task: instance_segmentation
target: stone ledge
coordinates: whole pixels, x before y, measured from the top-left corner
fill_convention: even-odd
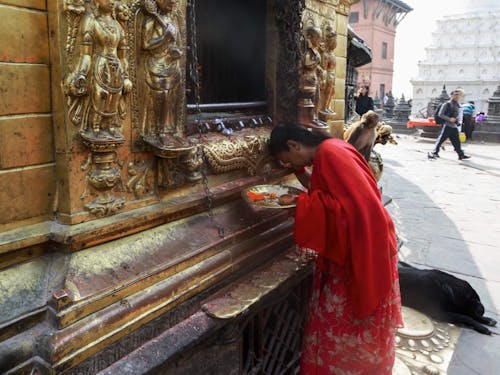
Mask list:
[[[276,227],[246,241],[241,241],[171,276],[164,279],[149,287],[145,288],[102,309],[61,330],[45,335],[41,345],[44,349],[44,358],[47,362],[52,363],[55,373],[63,372],[86,359],[150,321],[160,316],[184,301],[236,274],[253,268],[275,256],[292,245],[291,232],[291,223],[281,225],[281,229]]]
[[[291,249],[277,258],[238,280],[209,299],[203,306],[205,313],[200,311],[187,319],[156,337],[99,373],[99,375],[126,374],[134,375],[160,373],[159,370],[178,359],[180,353],[204,343],[208,348],[209,344],[204,340],[212,341],[224,327],[246,319],[264,305],[271,301],[276,302],[278,296],[292,284],[299,282],[312,273],[312,267],[303,264],[299,266],[296,261],[296,256]],[[207,312],[213,308],[219,311],[221,299],[227,298],[227,293],[240,296],[235,300],[235,306],[239,313],[233,316],[220,319]],[[250,283],[261,286],[253,290],[246,297],[240,293],[244,287]],[[238,366],[232,362],[231,366]],[[278,275],[275,270],[279,270]]]

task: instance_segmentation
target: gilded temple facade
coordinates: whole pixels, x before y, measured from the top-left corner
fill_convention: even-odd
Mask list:
[[[280,121],[297,121],[341,135],[344,121],[348,13],[353,0],[261,0],[256,2],[173,0],[0,0],[2,54],[0,58],[0,203],[3,210],[0,221],[0,372],[11,374],[165,374],[220,373],[262,373],[297,368],[301,330],[311,269],[296,259],[291,233],[292,221],[283,210],[255,210],[241,199],[241,190],[253,185],[290,179],[267,156],[267,141],[272,125]]]

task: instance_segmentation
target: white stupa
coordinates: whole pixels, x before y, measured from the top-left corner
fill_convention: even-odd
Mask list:
[[[413,87],[413,95],[412,116],[418,116],[432,99],[440,95],[444,84],[449,92],[455,88],[463,88],[466,94],[464,101],[474,100],[477,111],[487,112],[487,100],[493,93],[500,82],[500,1],[476,1],[468,1],[465,13],[446,16],[437,21],[437,29],[432,35],[431,45],[426,50],[426,59],[418,63],[418,76],[411,80]]]

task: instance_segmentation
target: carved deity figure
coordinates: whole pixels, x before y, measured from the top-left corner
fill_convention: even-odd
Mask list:
[[[328,114],[336,114],[330,108],[331,103],[335,93],[336,58],[334,51],[337,45],[337,35],[329,25],[326,29],[326,33],[324,43],[324,48],[321,57],[321,66],[323,70],[323,75],[321,83],[320,103],[319,108],[321,112]]]
[[[300,121],[303,125],[315,127],[325,127],[326,124],[321,123],[318,119],[318,114],[320,94],[320,85],[323,74],[323,69],[321,66],[321,56],[320,45],[322,37],[322,32],[320,28],[313,26],[308,26],[305,30],[305,34],[307,47],[303,57],[302,72],[300,79],[300,90],[302,98],[299,104],[299,108],[301,112],[300,117]]]
[[[181,82],[181,60],[182,54],[178,20],[175,8],[177,4],[177,0],[144,0],[145,15],[142,26],[142,39],[141,43],[142,49],[146,52],[144,65],[147,85],[146,96],[146,104],[143,128],[146,136],[152,136],[159,140],[162,145],[169,147],[182,143],[182,130],[178,121],[178,117]]]
[[[70,99],[70,117],[73,123],[80,125],[82,136],[89,139],[110,140],[123,139],[120,129],[126,113],[123,96],[131,91],[132,84],[128,77],[128,62],[126,56],[128,48],[127,41],[124,29],[115,17],[115,0],[92,0],[89,11],[83,18],[80,30],[80,52],[75,69],[67,77],[65,81],[66,92]]]

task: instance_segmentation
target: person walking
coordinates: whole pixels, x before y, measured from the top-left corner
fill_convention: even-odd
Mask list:
[[[462,129],[466,136],[467,140],[472,140],[472,133],[474,130],[474,125],[473,115],[475,108],[474,101],[470,101],[464,106],[463,107],[463,124]]]
[[[369,86],[363,85],[359,90],[358,95],[354,97],[356,102],[355,110],[358,115],[361,116],[370,110],[374,110],[374,104],[373,100],[368,94],[369,90]]]
[[[391,375],[395,356],[394,338],[396,329],[402,326],[401,305],[397,268],[397,242],[393,223],[382,202],[377,182],[366,160],[353,146],[343,140],[331,138],[327,133],[311,131],[297,124],[278,124],[272,129],[269,145],[271,154],[277,157],[283,166],[293,169],[300,182],[308,188],[308,192],[299,194],[295,211],[294,240],[301,248],[311,250],[317,254],[317,259],[312,292],[303,341],[300,373],[304,375],[315,374],[364,374]],[[312,174],[304,169],[313,164]]]
[[[439,111],[438,116],[442,118],[445,122],[438,138],[435,144],[433,151],[428,153],[428,158],[432,159],[439,158],[439,151],[443,143],[449,138],[454,148],[458,155],[459,160],[469,159],[471,157],[465,154],[461,147],[459,136],[458,124],[460,109],[459,100],[464,96],[464,91],[460,89],[456,89],[451,94],[451,99],[442,105]]]

